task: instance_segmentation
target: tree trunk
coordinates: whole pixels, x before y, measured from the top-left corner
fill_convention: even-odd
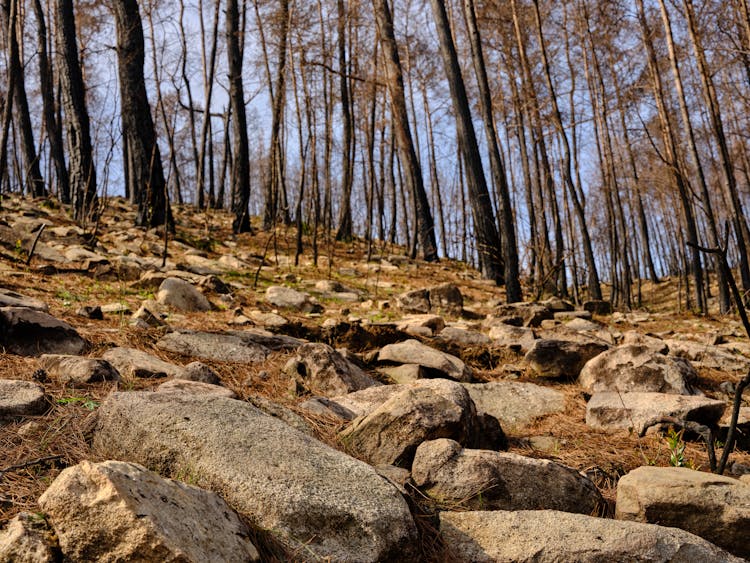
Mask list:
[[[143,30],[137,0],[114,0],[111,4],[114,13],[117,37],[118,72],[120,81],[124,134],[127,140],[130,192],[133,195],[138,208],[135,225],[150,228],[166,224],[170,229],[174,228],[168,202],[161,158],[147,96],[143,71],[145,58]]]

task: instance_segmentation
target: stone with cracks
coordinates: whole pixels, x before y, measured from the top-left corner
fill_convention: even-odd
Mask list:
[[[174,377],[181,379],[217,385],[221,383],[219,377],[211,367],[201,362],[195,361],[184,366],[183,370]]]
[[[186,332],[172,332],[163,336],[156,344],[158,348],[189,357],[215,361],[241,363],[256,363],[264,361],[269,353],[269,348],[260,344],[248,343],[237,335],[227,334],[184,331]]]
[[[23,307],[0,307],[0,344],[4,347],[5,351],[23,356],[38,356],[42,354],[80,354],[86,346],[86,342],[71,325],[44,312]]]
[[[649,524],[619,521],[551,510],[531,511],[500,511],[440,512],[440,533],[454,560],[481,563],[511,562],[516,563],[557,563],[561,562],[594,563],[625,562],[686,563],[706,562],[717,563],[741,563],[742,559],[735,557],[703,539],[682,530]]]
[[[472,510],[532,510],[547,509],[586,514],[591,514],[604,504],[601,495],[592,482],[573,468],[549,460],[535,459],[511,453],[476,449],[464,449],[456,442],[447,438],[423,442],[417,449],[412,466],[412,478],[417,486],[426,494],[443,505],[454,506]]]
[[[23,512],[8,522],[4,530],[0,531],[0,563],[52,563],[60,560],[60,551],[53,534],[43,517],[39,515]]]
[[[467,391],[460,384],[447,380],[421,380],[416,384],[406,386],[370,413],[356,419],[339,434],[347,450],[375,465],[387,464],[409,468],[417,448],[423,441],[441,438],[450,438],[464,445],[472,445],[478,425],[475,407]]]
[[[163,281],[159,287],[156,297],[157,302],[181,311],[190,312],[202,312],[211,310],[211,305],[207,298],[195,287],[190,283],[178,278],[168,278]]]
[[[691,396],[657,393],[630,393],[602,392],[593,394],[587,405],[586,414],[586,423],[593,428],[604,429],[631,429],[642,436],[649,427],[665,421],[680,420],[694,421],[711,427],[717,424],[726,407],[725,402],[698,396]]]
[[[56,377],[62,384],[78,385],[104,381],[116,381],[120,380],[120,374],[116,368],[105,359],[87,358],[79,356],[48,354],[44,354],[38,358],[40,366],[50,374]]]
[[[39,504],[54,528],[66,560],[77,561],[181,561],[190,562],[213,561],[259,561],[259,555],[249,538],[250,531],[223,499],[216,494],[193,486],[163,478],[139,465],[120,461],[91,462],[83,461],[78,465],[65,469],[39,499]]]
[[[381,384],[373,379],[357,366],[347,360],[330,346],[320,343],[308,343],[299,347],[294,357],[290,359],[284,368],[285,372],[295,378],[300,379],[303,386],[325,395],[338,395],[360,390]]]
[[[537,418],[563,411],[565,407],[565,395],[559,391],[526,382],[506,381],[495,381],[487,383],[464,384],[476,406],[477,412],[483,412],[491,415],[497,419],[505,430],[520,429],[528,426]]]
[[[21,416],[31,416],[43,414],[49,407],[43,387],[37,383],[26,381],[0,379],[0,422],[4,419]]]
[[[693,385],[699,376],[688,360],[669,357],[654,351],[651,347],[644,345],[625,345],[607,351],[590,360],[581,370],[578,380],[584,391],[590,394],[609,391],[630,392],[647,392],[689,395],[696,394]]]
[[[418,364],[430,371],[436,377],[446,377],[458,381],[470,381],[472,374],[471,369],[458,358],[425,345],[415,339],[411,339],[406,341],[385,346],[379,352],[377,358],[379,362],[389,362],[399,364]]]
[[[222,492],[229,503],[260,527],[274,532],[287,547],[320,559],[370,561],[415,559],[416,529],[407,505],[396,489],[381,478],[374,469],[297,431],[244,402],[221,398],[200,398],[179,394],[131,392],[113,394],[100,406],[98,424],[94,437],[94,447],[102,455],[127,459],[170,473],[189,470],[199,485],[204,484]]]
[[[106,351],[101,357],[116,368],[123,378],[151,378],[178,377],[183,371],[182,367],[164,361],[153,355],[141,351],[137,349],[122,347],[117,347]]]
[[[606,344],[592,341],[576,342],[566,340],[546,339],[541,339],[536,341],[524,358],[525,363],[534,376],[549,378],[562,378],[573,379],[577,377],[585,364],[590,360],[608,349]]]
[[[736,555],[745,558],[750,558],[750,485],[733,478],[697,471],[682,467],[658,467],[642,466],[620,478],[617,488],[616,519],[653,523],[682,529],[702,537]]]

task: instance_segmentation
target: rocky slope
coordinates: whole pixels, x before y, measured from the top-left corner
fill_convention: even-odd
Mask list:
[[[308,247],[295,266],[291,232],[231,236],[229,216],[178,210],[175,237],[131,228],[133,211],[124,201],[110,200],[95,233],[72,224],[52,203],[9,198],[0,211],[0,493],[0,561],[268,561],[560,561],[735,561],[750,555],[749,410],[741,409],[739,441],[724,477],[712,476],[701,432],[724,441],[733,385],[750,369],[750,345],[737,320],[647,312],[612,313],[605,302],[574,304],[559,299],[505,306],[502,293],[464,265],[448,261],[430,265],[404,258],[397,248],[375,248],[368,262],[363,241],[340,247],[322,239],[316,267]],[[651,287],[644,295],[668,293],[664,287]]]

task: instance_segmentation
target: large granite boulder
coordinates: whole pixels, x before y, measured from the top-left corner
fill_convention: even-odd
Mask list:
[[[616,519],[652,523],[679,528],[700,536],[734,554],[744,558],[750,558],[750,484],[728,477],[697,471],[682,467],[662,467],[642,466],[620,478],[617,488]]]
[[[189,471],[197,484],[221,491],[228,502],[260,527],[272,531],[290,549],[309,554],[310,558],[368,561],[411,559],[415,554],[416,529],[407,505],[396,489],[385,481],[369,466],[329,447],[244,402],[218,397],[199,397],[183,394],[131,392],[111,394],[100,408],[98,424],[94,437],[94,448],[101,455],[134,461],[168,474]]]

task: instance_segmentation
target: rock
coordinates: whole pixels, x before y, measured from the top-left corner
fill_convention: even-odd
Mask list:
[[[540,326],[541,322],[553,318],[553,312],[547,307],[543,305],[535,303],[514,303],[498,306],[495,312],[495,316],[499,321],[513,326],[536,327]]]
[[[425,314],[430,312],[430,303],[428,290],[424,289],[419,289],[403,293],[397,296],[396,300],[396,304],[398,308],[407,313],[412,313]]]
[[[389,464],[405,467],[409,467],[419,444],[426,440],[447,437],[465,445],[471,445],[477,425],[475,407],[466,390],[459,384],[446,380],[435,379],[421,381],[403,388],[370,413],[356,419],[340,433],[340,437],[347,450],[373,464]]]
[[[682,529],[702,537],[736,555],[745,558],[750,558],[750,485],[733,478],[697,471],[682,467],[655,467],[643,466],[632,471],[620,478],[617,488],[616,519],[653,523]]]
[[[197,397],[180,394],[130,392],[111,394],[98,410],[99,419],[93,446],[103,455],[124,458],[169,472],[189,468],[199,485],[204,482],[222,491],[228,501],[259,527],[272,531],[289,548],[317,559],[377,561],[415,558],[416,529],[406,503],[396,489],[381,478],[372,468],[301,433],[246,403],[218,397]]]
[[[189,357],[216,361],[240,363],[257,363],[265,360],[269,353],[269,349],[261,344],[248,344],[241,338],[233,334],[221,334],[201,332],[186,332],[172,332],[163,336],[156,344],[158,348]]]
[[[285,372],[293,377],[301,379],[301,383],[307,388],[325,395],[333,395],[344,394],[381,384],[374,380],[358,367],[344,358],[330,346],[320,343],[307,343],[298,348],[295,356],[288,361],[284,368]]]
[[[590,300],[583,303],[583,308],[584,310],[596,315],[601,315],[603,316],[612,314],[612,305],[609,301],[599,300]]]
[[[282,316],[275,313],[266,313],[256,310],[252,310],[246,313],[246,315],[251,321],[257,325],[269,328],[281,329],[285,327],[289,324],[288,320]]]
[[[546,307],[554,313],[574,311],[575,307],[571,302],[567,301],[555,296],[554,296],[542,301],[538,304]]]
[[[323,293],[338,293],[351,292],[351,290],[347,288],[341,283],[337,281],[333,280],[318,280],[314,286],[316,291]]]
[[[396,329],[412,335],[424,333],[420,329],[429,329],[427,336],[431,336],[440,332],[445,328],[445,321],[440,315],[426,314],[420,315],[409,315],[396,322]]]
[[[727,405],[722,401],[713,400],[705,397],[655,393],[630,393],[600,392],[593,395],[587,404],[586,415],[586,423],[594,428],[603,429],[631,429],[642,436],[648,428],[663,421],[672,419],[693,421],[710,426],[716,425]]]
[[[188,364],[174,377],[185,380],[200,382],[215,385],[220,384],[220,379],[216,372],[207,365],[197,361]]]
[[[43,517],[38,515],[22,512],[8,522],[4,530],[0,531],[0,563],[53,563],[60,560],[60,551],[53,534]]]
[[[585,311],[577,310],[571,310],[567,311],[562,311],[554,312],[553,317],[554,320],[561,322],[576,320],[591,320],[592,316],[591,312]],[[598,328],[600,325],[594,325]]]
[[[379,372],[385,375],[398,384],[408,383],[423,379],[429,378],[428,370],[422,366],[417,364],[404,364],[396,366],[385,366],[378,369]]]
[[[598,324],[589,320],[582,318],[574,318],[564,324],[569,329],[574,330],[580,332],[595,332],[600,330],[601,326]]]
[[[528,352],[533,346],[536,339],[533,329],[526,327],[517,327],[501,323],[496,323],[489,329],[489,337],[494,345],[509,348],[517,351]]]
[[[300,347],[305,341],[293,337],[280,334],[276,334],[260,328],[249,328],[242,330],[231,330],[225,334],[238,337],[244,343],[249,346],[254,346],[259,345],[275,351],[293,351]]]
[[[665,355],[669,353],[669,348],[663,339],[635,331],[627,331],[623,334],[622,345],[636,345],[645,346],[651,348],[654,352]]]
[[[24,356],[38,356],[42,354],[69,354],[76,355],[81,353],[87,344],[72,326],[42,311],[21,307],[0,307],[0,343],[7,352]]]
[[[595,485],[587,478],[574,469],[548,460],[534,459],[511,453],[476,449],[464,449],[456,442],[447,438],[423,442],[417,449],[412,466],[412,478],[417,486],[427,495],[444,505],[473,510],[532,510],[547,509],[586,514],[593,514],[604,502]]]
[[[167,324],[161,317],[160,313],[154,310],[148,305],[144,303],[131,317],[132,319],[132,324],[136,326],[143,325],[144,328],[152,327],[156,328],[157,327],[167,326]]]
[[[315,433],[312,427],[304,418],[287,408],[274,402],[267,398],[260,395],[250,395],[247,399],[248,402],[268,415],[278,419],[293,428],[305,434],[315,437]]]
[[[536,418],[563,411],[565,407],[565,395],[561,392],[526,382],[497,381],[488,383],[482,383],[464,384],[476,407],[477,413],[488,413],[497,419],[505,430],[521,429],[530,425]]]
[[[194,312],[207,311],[211,310],[211,306],[207,298],[196,288],[191,284],[183,280],[176,278],[168,278],[163,281],[159,287],[156,298],[159,303],[181,311],[190,312]]]
[[[104,381],[120,381],[120,372],[106,360],[67,355],[44,354],[39,357],[39,365],[50,374],[58,378],[61,383],[65,384],[78,385]]]
[[[298,405],[299,408],[312,415],[334,420],[338,422],[348,422],[356,418],[356,414],[352,411],[340,405],[336,402],[328,398],[324,397],[316,396]]]
[[[0,421],[10,418],[25,416],[31,416],[43,414],[49,407],[43,387],[39,384],[27,381],[0,379]]]
[[[47,313],[49,309],[47,304],[39,300],[25,296],[5,288],[0,288],[0,307],[20,307],[32,309]]]
[[[538,377],[557,378],[566,378],[573,379],[577,377],[585,364],[590,360],[608,349],[606,344],[595,342],[573,342],[564,340],[546,339],[541,339],[536,341],[525,357],[524,361],[534,375]]]
[[[400,343],[388,345],[382,348],[378,354],[377,358],[379,362],[386,362],[416,364],[421,365],[436,377],[445,377],[459,381],[470,381],[472,373],[470,368],[459,359],[449,354],[441,352],[423,344],[416,340],[412,339]]]
[[[280,286],[272,286],[267,288],[265,298],[267,302],[277,307],[293,309],[305,313],[317,313],[322,312],[322,307],[318,304],[313,302],[308,294],[286,287]]]
[[[670,354],[694,362],[700,367],[723,370],[721,371],[747,371],[750,366],[750,359],[725,348],[687,340],[668,339],[665,342],[669,348]]]
[[[440,512],[440,532],[453,560],[480,563],[512,562],[541,563],[575,562],[580,563],[604,563],[612,561],[628,562],[691,563],[699,561],[717,563],[738,563],[742,561],[699,537],[681,530],[654,525],[619,521],[551,510],[499,511]]]
[[[447,314],[458,316],[463,312],[463,297],[459,288],[453,284],[444,284],[429,288],[429,296],[430,310],[434,312],[441,312]]]
[[[219,385],[181,379],[174,379],[158,385],[156,392],[167,393],[186,393],[200,396],[204,396],[208,395],[224,397],[232,399],[238,399],[237,395],[231,390]]]
[[[673,358],[654,352],[652,348],[642,345],[625,345],[607,351],[588,361],[581,371],[579,377],[579,383],[588,394],[606,391],[665,393],[687,395],[697,394],[693,386],[699,375],[688,361],[681,358]]]
[[[437,336],[438,340],[460,347],[468,347],[485,346],[489,345],[492,341],[489,337],[479,332],[455,327],[446,327]]]
[[[183,373],[183,369],[179,366],[164,361],[152,355],[133,348],[117,347],[106,351],[101,358],[114,366],[121,375],[126,378],[151,378],[178,377]]]
[[[165,479],[137,464],[115,461],[96,463],[84,461],[78,465],[65,469],[39,499],[40,506],[45,512],[55,530],[66,561],[259,561],[259,554],[249,539],[249,529],[218,495],[181,482]]]

